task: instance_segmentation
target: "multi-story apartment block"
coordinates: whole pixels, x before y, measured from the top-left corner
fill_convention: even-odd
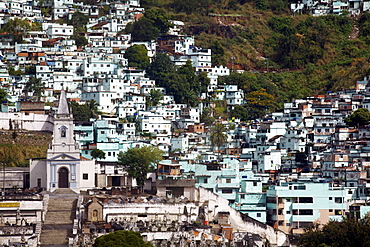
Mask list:
[[[332,183],[282,182],[278,185],[270,186],[267,192],[267,223],[285,232],[294,234],[303,233],[305,228],[311,226],[314,222],[321,223],[325,223],[331,220],[341,220],[349,208],[349,202],[356,197],[355,195],[356,188],[334,187]]]
[[[258,177],[256,177],[252,171],[239,171],[240,162],[236,159],[224,159],[223,163],[211,162],[198,164],[184,163],[178,163],[181,165],[180,170],[185,174],[193,174],[190,176],[195,177],[196,180],[195,187],[203,187],[228,200],[230,205],[241,212],[261,222],[266,222],[266,205],[265,196],[262,190],[262,180]]]
[[[144,132],[155,133],[164,133],[170,135],[171,133],[171,121],[166,119],[162,116],[151,114],[145,115],[147,114],[140,114],[139,121],[139,129]]]
[[[73,35],[73,26],[65,24],[51,23],[42,23],[42,27],[44,31],[45,31],[47,36],[51,39],[60,38],[58,37],[64,38],[68,38]]]

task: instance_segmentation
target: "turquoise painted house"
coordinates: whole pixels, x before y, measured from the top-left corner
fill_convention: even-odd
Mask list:
[[[220,196],[229,200],[231,206],[241,212],[261,222],[266,223],[266,200],[265,194],[262,190],[262,182],[260,177],[256,177],[254,173],[250,170],[244,170],[243,166],[239,160],[234,158],[225,158],[222,163],[213,162],[198,164],[180,163],[182,174],[188,174],[193,176],[196,181],[195,187],[203,187],[211,191]]]

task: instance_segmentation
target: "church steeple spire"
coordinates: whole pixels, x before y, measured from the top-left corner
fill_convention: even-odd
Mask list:
[[[59,102],[57,114],[61,114],[65,115],[63,114],[69,115],[69,111],[68,104],[66,96],[64,89],[62,89],[61,94],[59,100]]]

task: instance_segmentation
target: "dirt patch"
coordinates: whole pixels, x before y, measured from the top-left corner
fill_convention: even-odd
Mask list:
[[[50,144],[52,140],[52,133],[50,132],[42,132],[20,131],[11,131],[1,130],[0,133],[0,143],[3,144],[17,144],[27,146],[41,146]]]

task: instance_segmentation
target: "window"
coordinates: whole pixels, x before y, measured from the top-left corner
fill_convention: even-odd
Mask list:
[[[60,134],[61,132],[61,137],[64,138],[66,137],[66,132],[67,128],[64,126],[62,126],[60,130],[61,131]]]
[[[231,179],[226,179],[226,183],[231,183]]]
[[[313,203],[313,198],[311,197],[300,197],[299,199],[299,203]]]
[[[261,217],[261,213],[257,213],[257,217]]]
[[[206,178],[204,178],[204,183],[208,183],[208,179]]]
[[[231,194],[232,193],[232,189],[222,189],[222,194]]]
[[[303,209],[299,210],[299,215],[313,215],[313,210],[311,209]]]
[[[83,180],[88,180],[88,175],[89,174],[85,173],[83,175]]]
[[[276,203],[276,197],[267,197],[266,202],[269,203]]]
[[[243,194],[241,194],[240,197],[241,199],[245,199],[245,195]]]
[[[257,186],[257,182],[253,182],[253,186]]]
[[[304,185],[297,185],[299,186],[294,186],[294,190],[305,190],[306,188],[306,186]]]
[[[342,210],[335,210],[335,215],[342,215],[343,214]]]
[[[335,203],[342,203],[342,198],[340,197],[336,197],[335,199]]]

